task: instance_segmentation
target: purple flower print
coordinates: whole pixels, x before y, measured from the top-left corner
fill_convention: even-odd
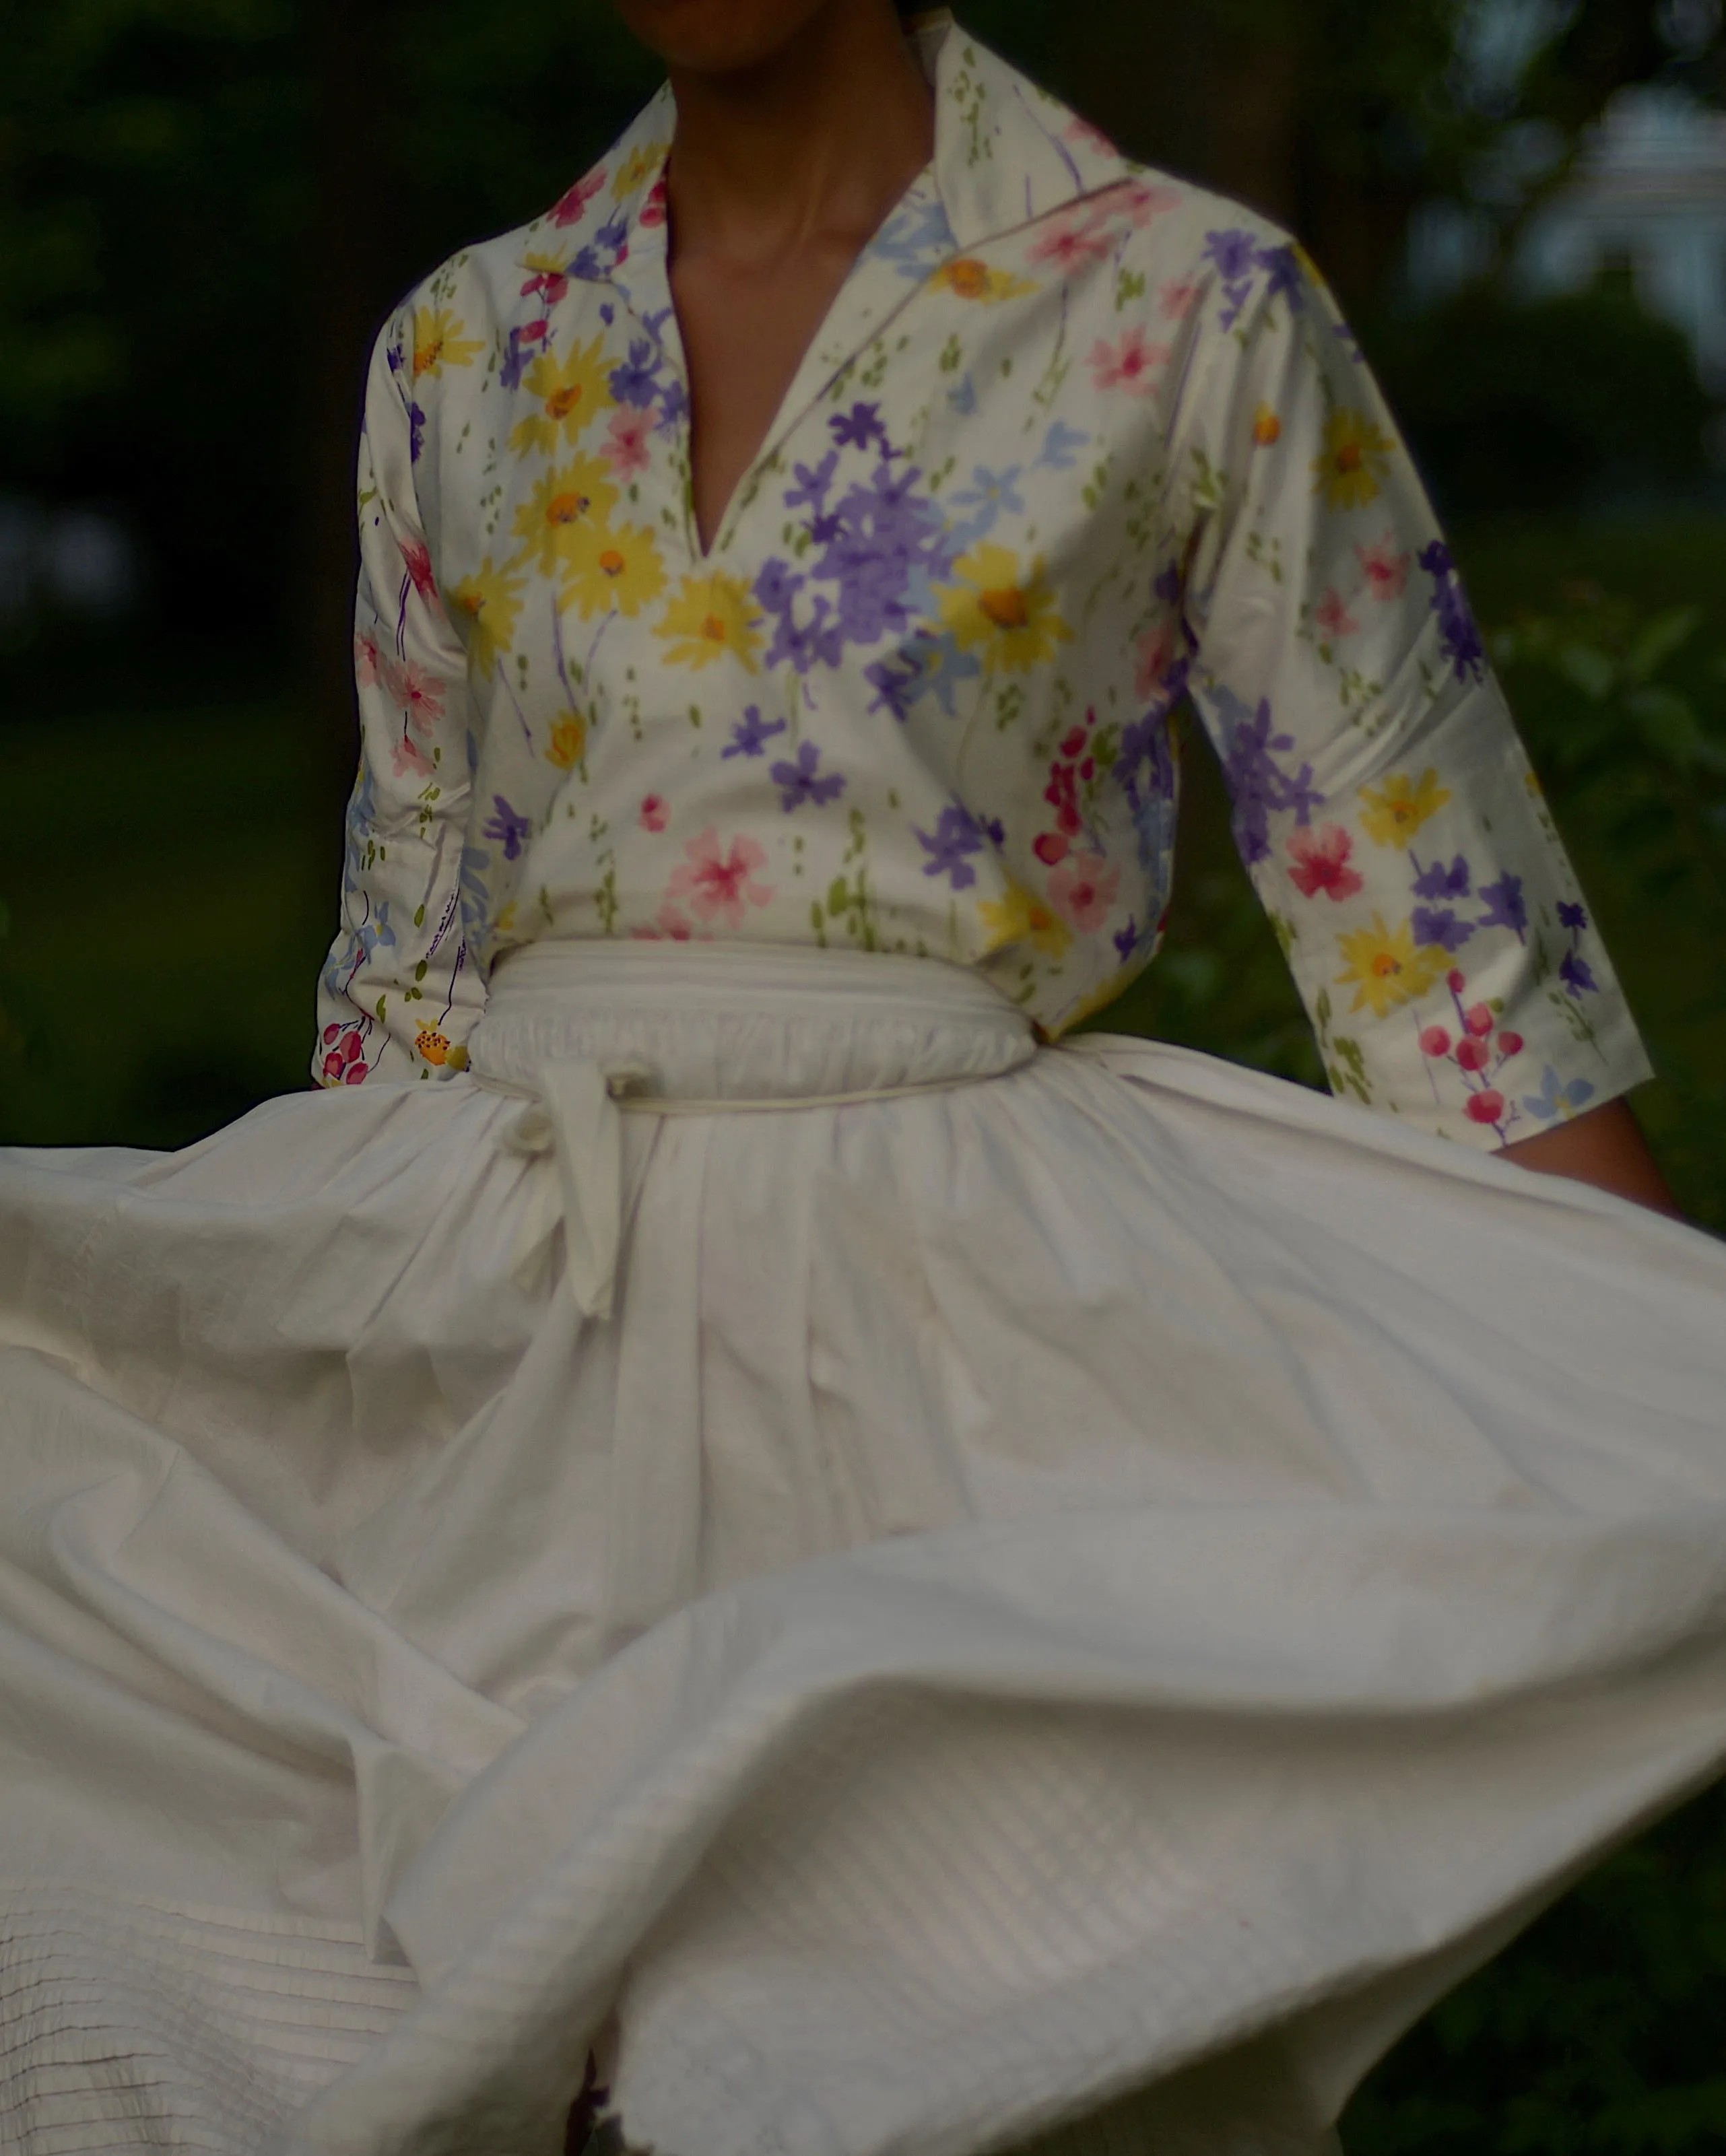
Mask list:
[[[1296,747],[1292,735],[1274,733],[1270,700],[1262,700],[1256,714],[1248,714],[1243,701],[1227,690],[1218,690],[1215,699],[1219,712],[1230,727],[1224,771],[1233,803],[1231,826],[1238,852],[1249,869],[1271,854],[1267,821],[1271,812],[1292,811],[1302,829],[1309,823],[1312,809],[1324,806],[1324,797],[1312,784],[1312,766],[1305,762],[1293,775],[1281,768],[1275,758]]]
[[[1210,231],[1204,258],[1216,268],[1224,284],[1236,284],[1251,276],[1259,262],[1259,246],[1252,235],[1241,228]]]
[[[1471,939],[1475,931],[1474,924],[1462,921],[1451,908],[1423,906],[1415,908],[1410,924],[1414,940],[1417,944],[1440,946],[1452,955]]]
[[[1574,934],[1579,934],[1587,927],[1588,919],[1585,909],[1581,904],[1573,901],[1559,901],[1557,907],[1558,917],[1562,926]]]
[[[781,807],[788,814],[806,802],[819,807],[839,798],[847,783],[842,774],[817,775],[820,753],[815,744],[806,742],[799,745],[794,762],[781,761],[771,766],[771,779],[782,788]]]
[[[423,454],[426,413],[415,401],[409,403],[408,409],[409,428],[410,465],[418,462]]]
[[[1487,904],[1487,911],[1476,920],[1475,926],[1479,928],[1503,927],[1517,933],[1519,941],[1526,942],[1527,908],[1522,895],[1523,880],[1508,870],[1497,882],[1480,887],[1477,896]]]
[[[499,373],[500,386],[511,393],[519,388],[525,370],[527,356],[522,349],[521,326],[511,328]]]
[[[1431,607],[1438,619],[1441,646],[1459,681],[1482,680],[1487,669],[1484,643],[1448,545],[1436,539],[1422,550],[1418,557],[1420,565],[1435,580]]]
[[[819,512],[807,528],[821,552],[809,560],[804,580],[795,583],[784,564],[771,563],[764,588],[758,578],[755,595],[777,625],[767,656],[768,666],[790,662],[801,675],[815,664],[836,665],[846,644],[872,644],[891,632],[908,629],[922,611],[924,588],[946,579],[958,549],[932,500],[915,491],[921,473],[912,466],[895,476],[885,458],[867,483],[855,483],[834,501],[836,449],[817,468],[797,467],[798,485],[785,496],[788,506],[808,506]],[[798,621],[792,603],[805,584],[832,586],[831,593],[816,593],[809,619]]]
[[[787,731],[788,723],[783,718],[769,724],[763,723],[758,706],[753,705],[745,708],[744,716],[733,728],[730,742],[722,752],[722,760],[737,756],[753,757],[763,755],[767,741]]]
[[[525,843],[532,834],[532,820],[513,809],[504,797],[500,794],[493,796],[496,814],[482,829],[482,835],[497,841],[501,845],[505,860],[512,862],[520,857]]]
[[[932,835],[914,827],[917,838],[931,858],[924,864],[924,874],[928,876],[948,875],[953,891],[972,888],[977,879],[968,858],[983,850],[986,836],[975,819],[962,805],[955,804],[942,811]]]
[[[886,429],[880,417],[880,405],[858,402],[848,414],[832,416],[828,422],[835,443],[840,447],[855,447],[866,451],[872,444],[877,445],[884,459],[896,454],[891,448]]]
[[[1584,993],[1598,993],[1598,983],[1589,966],[1575,951],[1565,954],[1559,965],[1559,974],[1570,994],[1580,998]]]
[[[1124,966],[1130,962],[1138,947],[1140,938],[1136,922],[1130,918],[1124,928],[1116,932],[1112,939],[1121,963]]]
[[[1154,579],[1153,586],[1153,595],[1166,607],[1172,609],[1179,606],[1184,596],[1183,582],[1179,565],[1172,561]]]
[[[804,586],[807,578],[792,570],[789,563],[776,557],[767,561],[757,577],[753,595],[768,613],[782,613],[789,608],[796,594]]]
[[[659,374],[663,364],[663,355],[655,352],[653,343],[646,339],[631,339],[628,358],[613,368],[608,379],[610,393],[618,403],[641,410],[651,408],[660,393]]]
[[[1447,868],[1436,860],[1425,869],[1421,869],[1417,856],[1410,850],[1410,858],[1417,871],[1413,888],[1415,896],[1427,901],[1452,900],[1470,896],[1472,880],[1469,866],[1464,856],[1457,855]]]
[[[819,516],[824,510],[840,460],[840,451],[835,448],[828,451],[819,465],[814,467],[799,463],[794,466],[797,485],[787,490],[783,499],[788,510],[807,506]]]
[[[579,250],[569,266],[569,275],[583,281],[603,281],[628,259],[627,218],[619,213],[596,230],[591,241]]]
[[[1293,313],[1301,311],[1304,302],[1304,291],[1297,254],[1293,245],[1287,244],[1261,251],[1258,259],[1261,266],[1267,272],[1267,296],[1285,298]]]

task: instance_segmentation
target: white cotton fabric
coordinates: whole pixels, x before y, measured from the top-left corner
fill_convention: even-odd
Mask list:
[[[1036,1049],[1020,1014],[958,968],[745,947],[527,954],[500,971],[468,1075],[280,1098],[184,1152],[0,1152],[0,2148],[35,2156],[172,2146],[244,2156],[554,2156],[593,2041],[630,2143],[674,2156],[1313,2156],[1362,2071],[1421,2009],[1607,1846],[1718,1773],[1726,1758],[1726,1250],[1699,1230],[1207,1056],[1111,1036]],[[618,1147],[613,1315],[584,1315],[567,1280],[568,1195],[556,1147],[511,1146],[551,1075],[596,1072]],[[660,1101],[728,1101],[696,1114],[644,1111],[603,1082],[619,1066]],[[826,1106],[741,1101],[911,1086],[932,1089]]]

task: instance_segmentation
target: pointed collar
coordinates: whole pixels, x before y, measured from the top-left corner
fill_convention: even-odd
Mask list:
[[[945,8],[915,18],[909,32],[937,100],[933,188],[957,249],[962,253],[1129,177],[1136,169],[1102,135],[962,28]],[[664,254],[665,241],[665,167],[676,122],[675,100],[668,83],[647,104],[603,161],[522,234],[522,265],[548,280],[623,281],[628,264]]]

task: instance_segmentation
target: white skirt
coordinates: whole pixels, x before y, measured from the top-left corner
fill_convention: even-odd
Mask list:
[[[467,1076],[282,1097],[186,1152],[0,1152],[0,2148],[28,2156],[167,2147],[238,2156],[556,2156],[589,2058],[629,2143],[671,2156],[1306,2156],[1395,2035],[1603,1851],[1726,1764],[1726,1249],[1701,1231],[1198,1054],[1113,1036],[1037,1050],[1023,1019],[972,976],[922,961],[770,949],[570,946],[526,952],[499,973]]]

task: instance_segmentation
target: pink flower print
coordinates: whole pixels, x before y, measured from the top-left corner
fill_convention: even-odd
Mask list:
[[[557,305],[568,293],[570,280],[566,272],[559,270],[539,272],[527,280],[521,288],[521,295],[524,297],[542,295],[548,305]]]
[[[1460,995],[1467,985],[1467,975],[1461,968],[1451,969],[1446,978],[1447,984],[1453,994]]]
[[[400,671],[393,686],[398,702],[402,706],[409,724],[422,736],[429,736],[434,724],[444,716],[444,684],[439,678],[410,661]]]
[[[1329,824],[1315,832],[1312,829],[1297,829],[1289,839],[1290,878],[1304,896],[1313,898],[1323,890],[1334,902],[1354,896],[1364,888],[1364,878],[1348,865],[1353,850],[1353,839],[1343,826]]]
[[[361,1084],[369,1074],[369,1066],[366,1064],[357,1030],[331,1024],[323,1029],[322,1041],[326,1051],[321,1061],[321,1075],[324,1086]]]
[[[1506,1030],[1498,1034],[1497,1047],[1501,1055],[1507,1058],[1519,1054],[1525,1045],[1523,1037],[1513,1030]]]
[[[1466,1035],[1456,1044],[1456,1060],[1460,1068],[1471,1073],[1478,1072],[1485,1069],[1490,1059],[1490,1053],[1484,1040]]]
[[[757,841],[742,834],[732,840],[729,853],[722,853],[717,827],[711,825],[686,845],[686,863],[676,869],[666,887],[667,898],[687,897],[692,912],[703,921],[722,919],[732,929],[742,927],[745,918],[745,902],[760,908],[773,898],[773,887],[750,880],[767,860],[766,850]]]
[[[1128,182],[1118,198],[1134,229],[1144,229],[1157,215],[1164,214],[1179,204],[1182,196],[1174,189],[1137,181]],[[1112,208],[1117,198],[1110,197]]]
[[[653,924],[635,928],[631,933],[636,939],[652,940],[670,940],[681,942],[691,940],[694,934],[692,926],[678,908],[668,901],[662,905]]]
[[[1332,588],[1325,592],[1315,611],[1315,622],[1320,631],[1328,638],[1335,639],[1359,633],[1360,624],[1349,613],[1347,603],[1338,591]]]
[[[604,166],[594,169],[569,188],[550,213],[552,223],[561,228],[574,224],[580,220],[587,205],[604,184],[607,175]]]
[[[1089,149],[1106,157],[1118,154],[1112,140],[1092,122],[1075,115],[1069,121],[1064,131],[1065,140],[1074,145]]]
[[[652,412],[625,406],[614,413],[602,453],[614,474],[626,478],[645,470],[650,463],[648,438],[652,423]]]
[[[398,542],[408,578],[414,589],[434,613],[441,612],[441,604],[438,593],[429,547],[420,541],[404,540]]]
[[[1480,1124],[1496,1126],[1504,1119],[1507,1106],[1505,1096],[1498,1090],[1489,1088],[1471,1094],[1466,1104],[1466,1112],[1470,1119]]]
[[[434,768],[424,752],[408,733],[404,732],[392,742],[392,766],[394,776],[399,778],[430,778]]]
[[[1117,345],[1111,346],[1107,340],[1099,341],[1088,357],[1096,388],[1106,391],[1118,387],[1134,395],[1147,396],[1156,388],[1159,372],[1171,356],[1170,347],[1149,342],[1142,325],[1135,324],[1125,332]]]
[[[644,829],[654,834],[664,832],[669,819],[669,808],[664,798],[655,793],[650,793],[642,801],[639,813],[639,822]]]
[[[1444,1027],[1435,1024],[1427,1027],[1420,1034],[1420,1045],[1424,1055],[1433,1058],[1448,1057],[1451,1045],[1451,1035]]]
[[[1357,546],[1357,555],[1372,598],[1383,603],[1400,599],[1406,588],[1410,569],[1410,555],[1395,552],[1394,536],[1389,533],[1372,545]]]
[[[1093,933],[1103,927],[1118,891],[1121,871],[1099,855],[1084,855],[1068,857],[1056,870],[1050,879],[1049,893],[1051,904],[1072,927],[1082,933]]]
[[[1178,650],[1176,634],[1173,625],[1166,623],[1141,636],[1138,644],[1138,661],[1135,676],[1135,693],[1142,699],[1149,697],[1165,684],[1173,670]]]
[[[1064,275],[1072,274],[1093,263],[1107,258],[1114,244],[1106,227],[1091,213],[1083,217],[1070,216],[1056,218],[1030,249],[1029,259],[1034,264],[1055,268]]]
[[[1045,833],[1039,835],[1034,843],[1034,850],[1038,859],[1047,866],[1055,867],[1065,860],[1070,850],[1070,839],[1061,833]]]
[[[1201,295],[1200,285],[1194,280],[1182,280],[1167,282],[1161,286],[1158,295],[1158,305],[1164,316],[1172,320],[1182,320],[1191,315],[1199,301]]]
[[[667,180],[663,173],[654,183],[645,199],[639,213],[638,221],[642,227],[651,228],[664,224],[667,218]]]
[[[376,639],[362,633],[356,633],[354,639],[354,652],[357,683],[362,688],[375,685],[379,680],[379,650]]]
[[[1492,1032],[1494,1022],[1493,1014],[1487,1003],[1480,1002],[1469,1008],[1464,1014],[1463,1022],[1467,1034],[1477,1039],[1483,1040]]]

